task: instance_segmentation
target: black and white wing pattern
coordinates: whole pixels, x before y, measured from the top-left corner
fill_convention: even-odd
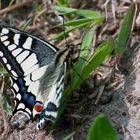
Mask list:
[[[27,117],[26,120],[32,119],[36,114],[40,114],[40,118],[37,126],[37,130],[41,128],[47,120],[55,121],[55,120],[62,95],[62,93],[64,86],[64,80],[66,69],[66,63],[65,61],[70,49],[67,48],[60,50],[49,43],[27,33],[20,31],[16,29],[5,26],[0,26],[0,61],[10,75],[12,91],[13,91],[15,99],[15,108],[13,112],[13,116],[10,122],[14,125],[20,124],[20,120],[17,120],[23,115]],[[22,114],[21,116],[18,114]]]

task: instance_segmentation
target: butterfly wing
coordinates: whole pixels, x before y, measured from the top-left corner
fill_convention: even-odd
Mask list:
[[[65,57],[60,63],[60,58],[56,57],[58,58],[54,60],[53,63],[48,66],[48,70],[46,72],[43,76],[41,80],[40,85],[41,89],[39,89],[40,94],[42,95],[45,100],[44,109],[41,113],[40,115],[39,122],[37,124],[36,129],[38,130],[42,128],[45,124],[45,122],[49,120],[50,121],[54,122],[56,120],[58,112],[64,87],[64,82],[66,71],[66,66]],[[58,54],[60,54],[59,51]]]
[[[22,112],[26,113],[29,119],[33,117],[33,107],[36,101],[36,96],[39,86],[37,82],[37,80],[33,80],[33,72],[36,71],[42,67],[46,66],[47,69],[47,67],[54,57],[58,49],[49,43],[39,39],[27,33],[11,28],[5,26],[1,26],[3,27],[0,27],[0,61],[2,64],[10,74],[11,76],[11,82],[12,90],[15,95],[15,108],[13,114],[14,115],[15,113]],[[38,74],[38,79],[42,76],[42,72]]]

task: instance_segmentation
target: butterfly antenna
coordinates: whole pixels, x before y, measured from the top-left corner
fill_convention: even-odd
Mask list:
[[[63,27],[64,37],[67,47],[69,46],[68,42],[66,38],[66,34],[64,26],[64,16],[62,15],[58,15],[61,16],[63,20],[62,21],[63,26],[61,27]]]

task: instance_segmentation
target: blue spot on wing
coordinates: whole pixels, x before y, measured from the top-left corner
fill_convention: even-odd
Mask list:
[[[19,88],[19,91],[17,94],[15,89],[14,91],[16,95],[19,93],[21,96],[21,100],[16,99],[16,105],[14,113],[16,113],[18,105],[21,103],[24,103],[25,107],[26,108],[27,108],[32,112],[36,99],[36,96],[32,94],[32,93],[27,91],[28,87],[28,86],[25,85],[25,83],[24,79],[20,78],[19,78],[15,80],[15,79],[11,77],[13,81],[13,83],[16,83]],[[23,109],[22,111],[24,111]]]
[[[54,103],[50,102],[49,102],[46,108],[46,111],[50,112],[48,111],[52,112],[50,111],[56,112],[58,109]]]

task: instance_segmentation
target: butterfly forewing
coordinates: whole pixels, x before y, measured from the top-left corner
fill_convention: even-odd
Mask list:
[[[39,39],[24,32],[11,28],[3,26],[1,27],[0,28],[0,61],[2,64],[10,74],[11,75],[12,91],[14,92],[15,96],[15,109],[13,113],[21,112],[25,112],[29,117],[30,119],[33,115],[33,107],[36,101],[36,98],[40,100],[40,96],[45,96],[46,94],[42,95],[38,95],[38,90],[43,87],[40,87],[40,80],[42,76],[46,73],[47,76],[47,69],[48,65],[52,62],[55,56],[58,49],[49,43]],[[53,94],[55,94],[56,90],[55,88]],[[48,95],[45,97],[47,99]],[[44,100],[45,103],[45,98]]]

